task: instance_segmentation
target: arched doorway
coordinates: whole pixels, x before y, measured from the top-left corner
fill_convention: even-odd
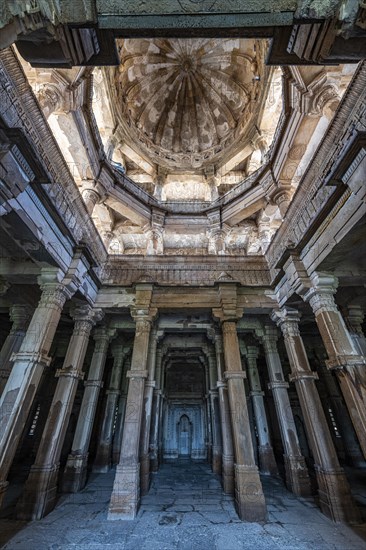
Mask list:
[[[183,414],[180,418],[178,425],[178,451],[179,457],[183,458],[187,458],[191,456],[192,438],[192,426],[187,415]]]

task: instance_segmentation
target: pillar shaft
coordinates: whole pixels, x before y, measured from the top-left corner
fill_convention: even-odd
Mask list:
[[[139,455],[140,435],[142,419],[144,398],[145,380],[147,376],[147,363],[149,340],[151,325],[151,317],[137,315],[136,320],[136,329],[130,370],[128,373],[129,385],[123,433],[120,460],[116,472],[109,508],[108,519],[113,520],[121,519],[128,520],[135,519],[140,499],[140,472]]]
[[[32,467],[20,500],[17,506],[17,517],[21,519],[40,519],[50,512],[54,507],[56,502],[59,461],[71,413],[79,379],[83,378],[82,368],[93,323],[94,313],[89,305],[77,309],[74,313],[75,325],[66,354],[62,369],[57,371],[58,382],[39,446],[35,462]]]
[[[329,358],[326,362],[328,369],[335,369],[340,386],[364,456],[366,459],[366,357],[360,354],[346,327],[345,323],[336,305],[333,294],[336,288],[336,280],[328,277],[324,283],[320,278],[315,278],[315,287],[310,289],[303,298],[309,302],[313,310],[320,333]]]
[[[220,419],[219,404],[219,395],[217,389],[217,368],[215,362],[215,353],[213,351],[208,353],[209,369],[209,380],[210,388],[209,393],[212,430],[212,471],[220,475],[222,467],[222,443]]]
[[[100,390],[103,385],[103,376],[106,358],[110,340],[115,333],[106,328],[98,328],[94,333],[95,346],[89,370],[82,401],[75,432],[71,452],[68,457],[63,475],[62,488],[63,492],[76,492],[80,490],[85,486],[87,474],[88,456],[89,446]]]
[[[121,343],[116,343],[112,348],[112,353],[114,360],[109,385],[106,391],[106,398],[101,429],[100,431],[97,451],[93,467],[94,472],[104,473],[110,471],[112,460],[112,450],[113,430],[115,419],[116,408],[120,394],[120,385],[121,381],[125,354]]]
[[[223,355],[222,336],[216,333],[215,338],[216,363],[217,369],[217,386],[218,390],[221,428],[222,450],[222,482],[225,493],[230,494],[234,494],[234,455],[231,420],[230,416],[229,403],[227,389],[227,384],[223,380],[224,373],[225,369],[224,364]]]
[[[328,369],[324,363],[320,362],[318,366],[318,370],[321,375],[321,379],[324,381],[329,397],[330,404],[334,415],[337,426],[341,436],[341,440],[347,461],[354,467],[361,467],[365,465],[365,461],[361,450],[358,441],[353,425],[339,388],[336,377],[333,376],[333,372]]]
[[[351,522],[359,519],[357,510],[353,502],[347,480],[339,462],[315,383],[318,376],[311,370],[298,326],[299,318],[297,312],[284,310],[275,317],[283,332],[285,344],[291,367],[291,378],[295,384],[304,418],[308,439],[314,458],[319,491],[319,501],[322,512],[335,521],[342,521]]]
[[[29,308],[27,306],[15,304],[10,309],[10,318],[12,322],[12,327],[0,351],[0,395],[2,394],[11,371],[13,364],[11,358],[14,353],[18,352],[23,341],[30,318]]]
[[[360,354],[366,356],[366,338],[363,332],[362,328],[362,324],[364,319],[364,315],[363,310],[360,305],[352,305],[347,307],[347,322],[349,329],[350,335],[354,342],[356,348]]]
[[[141,495],[145,495],[149,491],[150,483],[150,458],[149,454],[150,432],[152,408],[153,396],[155,385],[156,351],[157,351],[158,335],[156,330],[152,330],[150,337],[150,343],[148,355],[147,366],[148,373],[147,380],[145,384],[144,395],[144,403],[142,419],[140,446],[140,489]]]
[[[42,291],[41,299],[34,313],[18,353],[12,355],[13,367],[0,400],[0,496],[0,505],[7,486],[6,478],[15,454],[18,443],[22,433],[23,426],[26,421],[44,369],[49,364],[51,359],[48,355],[61,314],[66,299],[71,297],[71,293],[65,285],[55,281],[54,272],[49,280],[49,271],[42,274],[39,281]]]
[[[261,483],[257,467],[255,463],[244,384],[243,381],[245,374],[242,369],[239,346],[235,321],[223,321],[223,344],[226,370],[225,375],[227,382],[233,436],[235,463],[235,501],[238,514],[242,520],[253,521],[264,521],[266,517],[266,507]]]
[[[159,465],[159,427],[161,420],[161,380],[162,358],[162,351],[157,349],[156,358],[156,379],[155,388],[153,391],[153,398],[151,418],[151,426],[150,449],[151,453],[150,458],[150,468],[152,472],[158,471]]]
[[[129,380],[127,376],[127,372],[130,367],[130,361],[127,357],[124,362],[123,373],[120,388],[120,393],[118,403],[118,415],[117,413],[115,432],[113,440],[113,447],[112,451],[113,463],[115,465],[119,463],[124,421],[126,405]]]
[[[262,390],[257,366],[258,350],[257,346],[248,346],[246,355],[248,366],[248,376],[250,388],[250,396],[252,400],[254,414],[259,442],[259,462],[261,473],[272,475],[277,475],[278,471],[270,439],[270,435],[263,397],[264,393]]]
[[[294,494],[302,496],[307,496],[311,494],[311,490],[307,467],[303,456],[302,456],[295,424],[293,415],[287,390],[288,386],[284,379],[282,367],[279,355],[277,349],[277,331],[275,327],[267,325],[264,332],[263,343],[270,381],[269,386],[272,391],[284,450],[284,455],[286,475],[286,485]]]

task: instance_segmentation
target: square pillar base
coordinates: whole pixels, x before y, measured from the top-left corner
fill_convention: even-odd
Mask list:
[[[70,454],[67,459],[67,463],[64,470],[61,489],[65,493],[76,493],[83,489],[86,484],[87,476],[88,454],[82,455],[72,455]]]
[[[140,457],[140,492],[141,496],[142,496],[146,495],[149,491],[150,487],[150,459],[148,453],[147,455],[141,456]]]
[[[235,487],[234,476],[234,467],[233,456],[228,456],[222,455],[222,479],[223,489],[226,494],[233,495]]]
[[[44,517],[54,509],[57,499],[57,485],[59,465],[52,465],[54,466],[44,468],[33,466],[26,482],[23,494],[16,507],[16,513],[17,519],[26,520],[38,520]]]
[[[343,471],[344,470],[330,471],[324,470],[316,466],[316,473],[319,489],[319,504],[322,511],[329,518],[336,522],[343,522],[357,524],[362,522],[361,516],[351,494],[348,482]]]
[[[267,514],[265,501],[262,486],[257,468],[256,466],[249,466],[235,465],[235,505],[239,518],[244,521],[251,522],[257,522],[266,521]]]
[[[264,445],[258,447],[259,459],[260,471],[262,474],[275,476],[278,475],[278,470],[276,462],[274,455],[273,448],[269,445]]]
[[[298,496],[308,497],[312,495],[312,489],[307,467],[303,456],[292,456],[284,455],[286,478],[286,485],[289,490]]]
[[[136,518],[140,500],[140,467],[139,463],[134,465],[118,465],[117,468],[107,519],[110,520],[132,520]]]

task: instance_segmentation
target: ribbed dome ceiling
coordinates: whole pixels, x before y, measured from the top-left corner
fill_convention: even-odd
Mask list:
[[[121,64],[116,73],[119,103],[122,107],[122,126],[132,142],[136,143],[167,166],[188,169],[210,164],[229,147],[244,137],[258,107],[257,102],[260,86],[259,78],[261,73],[263,53],[259,48],[259,43],[253,40],[227,39],[222,40],[204,39],[127,39],[119,41]]]

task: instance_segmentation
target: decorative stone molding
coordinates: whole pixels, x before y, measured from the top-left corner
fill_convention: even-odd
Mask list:
[[[225,370],[224,375],[225,380],[236,379],[246,379],[247,376],[246,375],[245,371],[226,371]]]
[[[87,387],[103,388],[104,382],[101,380],[87,380],[85,381],[84,382],[84,386]]]
[[[62,367],[62,369],[57,369],[56,372],[55,376],[56,378],[63,377],[75,378],[76,379],[83,380],[85,375],[86,374],[80,371],[80,370],[75,368],[71,365],[67,367]]]

